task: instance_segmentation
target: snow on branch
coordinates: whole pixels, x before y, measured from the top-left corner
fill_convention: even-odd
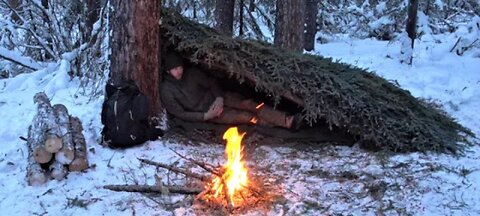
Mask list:
[[[24,67],[28,68],[32,70],[39,70],[43,68],[40,63],[37,62],[31,58],[23,56],[18,52],[16,51],[9,50],[3,47],[0,47],[0,58],[7,60],[20,65]]]

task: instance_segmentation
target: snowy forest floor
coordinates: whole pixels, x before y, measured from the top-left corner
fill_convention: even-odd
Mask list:
[[[108,191],[101,187],[110,184],[155,184],[155,175],[161,176],[164,183],[185,183],[185,179],[140,163],[136,158],[145,158],[182,167],[191,167],[188,163],[180,159],[171,149],[190,157],[207,161],[213,164],[224,164],[224,145],[217,143],[206,143],[190,142],[184,139],[164,139],[148,142],[141,146],[124,150],[112,150],[99,145],[101,125],[100,114],[103,97],[91,97],[84,94],[78,80],[69,80],[65,67],[52,65],[49,68],[9,79],[0,80],[0,156],[0,208],[5,215],[209,215],[216,213],[191,204],[192,198],[184,196],[153,195]],[[245,140],[247,166],[252,174],[263,180],[265,184],[275,186],[273,192],[282,197],[268,206],[262,206],[238,213],[249,215],[480,215],[480,149],[477,145],[469,149],[465,156],[458,157],[432,153],[415,153],[390,155],[365,151],[355,146],[351,147],[324,145],[300,148],[282,146],[276,139],[260,140],[253,137]],[[460,57],[448,51],[454,40],[446,34],[435,39],[451,43],[437,43],[433,40],[417,41],[413,66],[398,63],[399,44],[370,40],[355,40],[347,39],[316,46],[316,54],[331,57],[350,64],[369,69],[408,90],[415,96],[434,100],[462,124],[480,136],[480,115],[477,110],[480,105],[480,50],[473,50]],[[50,180],[44,186],[28,187],[25,178],[27,162],[27,144],[18,137],[27,135],[27,129],[36,111],[33,101],[34,93],[44,90],[52,100],[52,104],[59,103],[66,105],[70,113],[82,120],[87,144],[90,167],[85,173],[71,173],[62,181]],[[255,142],[267,142],[257,146]],[[192,170],[202,172],[197,167]]]

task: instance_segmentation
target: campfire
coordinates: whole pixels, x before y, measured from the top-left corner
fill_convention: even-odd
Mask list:
[[[206,190],[210,192],[204,197],[208,200],[218,201],[218,198],[225,197],[228,205],[234,206],[242,202],[242,197],[241,193],[246,191],[249,182],[248,179],[248,171],[243,160],[243,158],[241,142],[245,133],[239,134],[237,127],[232,127],[226,131],[223,137],[227,142],[225,150],[225,154],[227,157],[227,163],[222,167],[223,174],[215,176],[215,177],[211,183],[206,185]]]
[[[160,193],[165,194],[165,190],[169,193],[196,195],[195,202],[201,206],[217,209],[224,209],[231,213],[237,210],[241,211],[249,209],[256,206],[268,207],[267,203],[271,203],[277,196],[266,191],[272,191],[273,189],[261,183],[261,177],[250,174],[245,164],[243,152],[242,141],[246,133],[239,133],[237,127],[231,127],[223,134],[223,139],[226,140],[225,155],[227,160],[224,165],[215,166],[205,162],[192,159],[184,156],[172,149],[178,156],[196,165],[211,174],[210,176],[196,173],[181,168],[144,159],[138,159],[143,163],[156,166],[177,173],[182,174],[188,177],[202,181],[203,188],[196,188],[173,186],[165,186],[161,182],[154,185],[109,185],[103,187],[115,191],[121,191],[151,193]],[[188,180],[187,183],[193,183]]]

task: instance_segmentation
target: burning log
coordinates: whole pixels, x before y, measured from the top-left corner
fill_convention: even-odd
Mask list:
[[[59,126],[63,147],[56,153],[55,157],[57,161],[64,165],[69,164],[73,161],[75,156],[74,151],[74,144],[73,144],[69,117],[67,108],[61,104],[57,104],[53,107],[58,120],[56,122]]]
[[[88,168],[88,164],[86,148],[86,142],[83,134],[82,133],[83,128],[80,120],[76,117],[70,117],[71,134],[75,148],[75,158],[69,166],[69,170],[72,171],[82,171]]]
[[[192,195],[198,194],[202,192],[202,189],[191,188],[187,188],[174,186],[161,186],[141,185],[107,185],[102,188],[114,191],[134,192],[147,193],[164,193],[166,187],[169,193]]]

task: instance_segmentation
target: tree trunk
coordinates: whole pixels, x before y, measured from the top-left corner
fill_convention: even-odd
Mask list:
[[[305,0],[291,0],[289,1],[277,0],[276,4],[275,35],[274,42],[275,45],[292,51],[301,52],[303,48],[305,15]]]
[[[232,37],[233,33],[234,8],[234,6],[235,0],[216,0],[215,13],[215,22],[216,20],[215,29],[216,29],[223,34],[227,36]]]
[[[317,17],[319,6],[319,1],[317,0],[306,0],[305,13],[305,23],[304,44],[304,49],[308,51],[310,51],[314,50],[315,39],[315,35],[317,31]]]
[[[90,40],[90,37],[93,30],[93,26],[95,22],[99,19],[100,14],[101,2],[100,0],[86,0],[86,24],[85,22],[86,31],[83,36],[84,36],[84,42]]]
[[[110,27],[112,30],[112,36],[110,42],[111,52],[110,75],[114,83],[120,83],[125,80],[132,79],[139,87],[142,92],[147,96],[150,106],[150,116],[158,116],[160,113],[160,105],[158,88],[159,84],[160,60],[160,40],[159,31],[160,3],[156,1],[140,0],[135,1],[111,1],[113,9],[111,16]]]
[[[37,161],[34,155],[34,148],[37,144],[38,146],[37,138],[39,134],[37,132],[34,128],[36,126],[32,125],[30,125],[28,131],[28,137],[27,141],[28,151],[28,155],[27,176],[27,181],[29,185],[34,186],[40,185],[45,183],[47,181],[47,177],[46,172],[42,169],[40,165]]]
[[[60,130],[60,134],[62,139],[62,143],[63,145],[59,152],[56,153],[55,157],[57,161],[64,165],[69,164],[72,162],[75,156],[74,153],[74,145],[72,140],[72,136],[70,126],[69,116],[67,108],[61,104],[56,104],[53,108],[55,112],[57,120],[56,122]]]
[[[239,3],[239,36],[243,36],[244,32],[243,30],[244,26],[244,0],[240,0]]]
[[[72,171],[82,171],[88,168],[87,152],[86,147],[86,142],[83,134],[82,133],[83,128],[81,122],[78,118],[74,117],[71,117],[70,120],[71,130],[72,134],[73,142],[75,146],[75,158],[73,162],[69,165],[69,170]]]
[[[413,52],[414,46],[414,42],[416,38],[416,31],[417,17],[418,5],[419,1],[417,0],[409,0],[408,9],[408,17],[406,27],[406,31],[408,35],[408,36],[411,40],[411,44],[412,54]],[[413,59],[413,55],[410,56],[409,64],[412,64]]]
[[[249,0],[249,10],[250,12],[254,12],[255,10],[255,0]]]

